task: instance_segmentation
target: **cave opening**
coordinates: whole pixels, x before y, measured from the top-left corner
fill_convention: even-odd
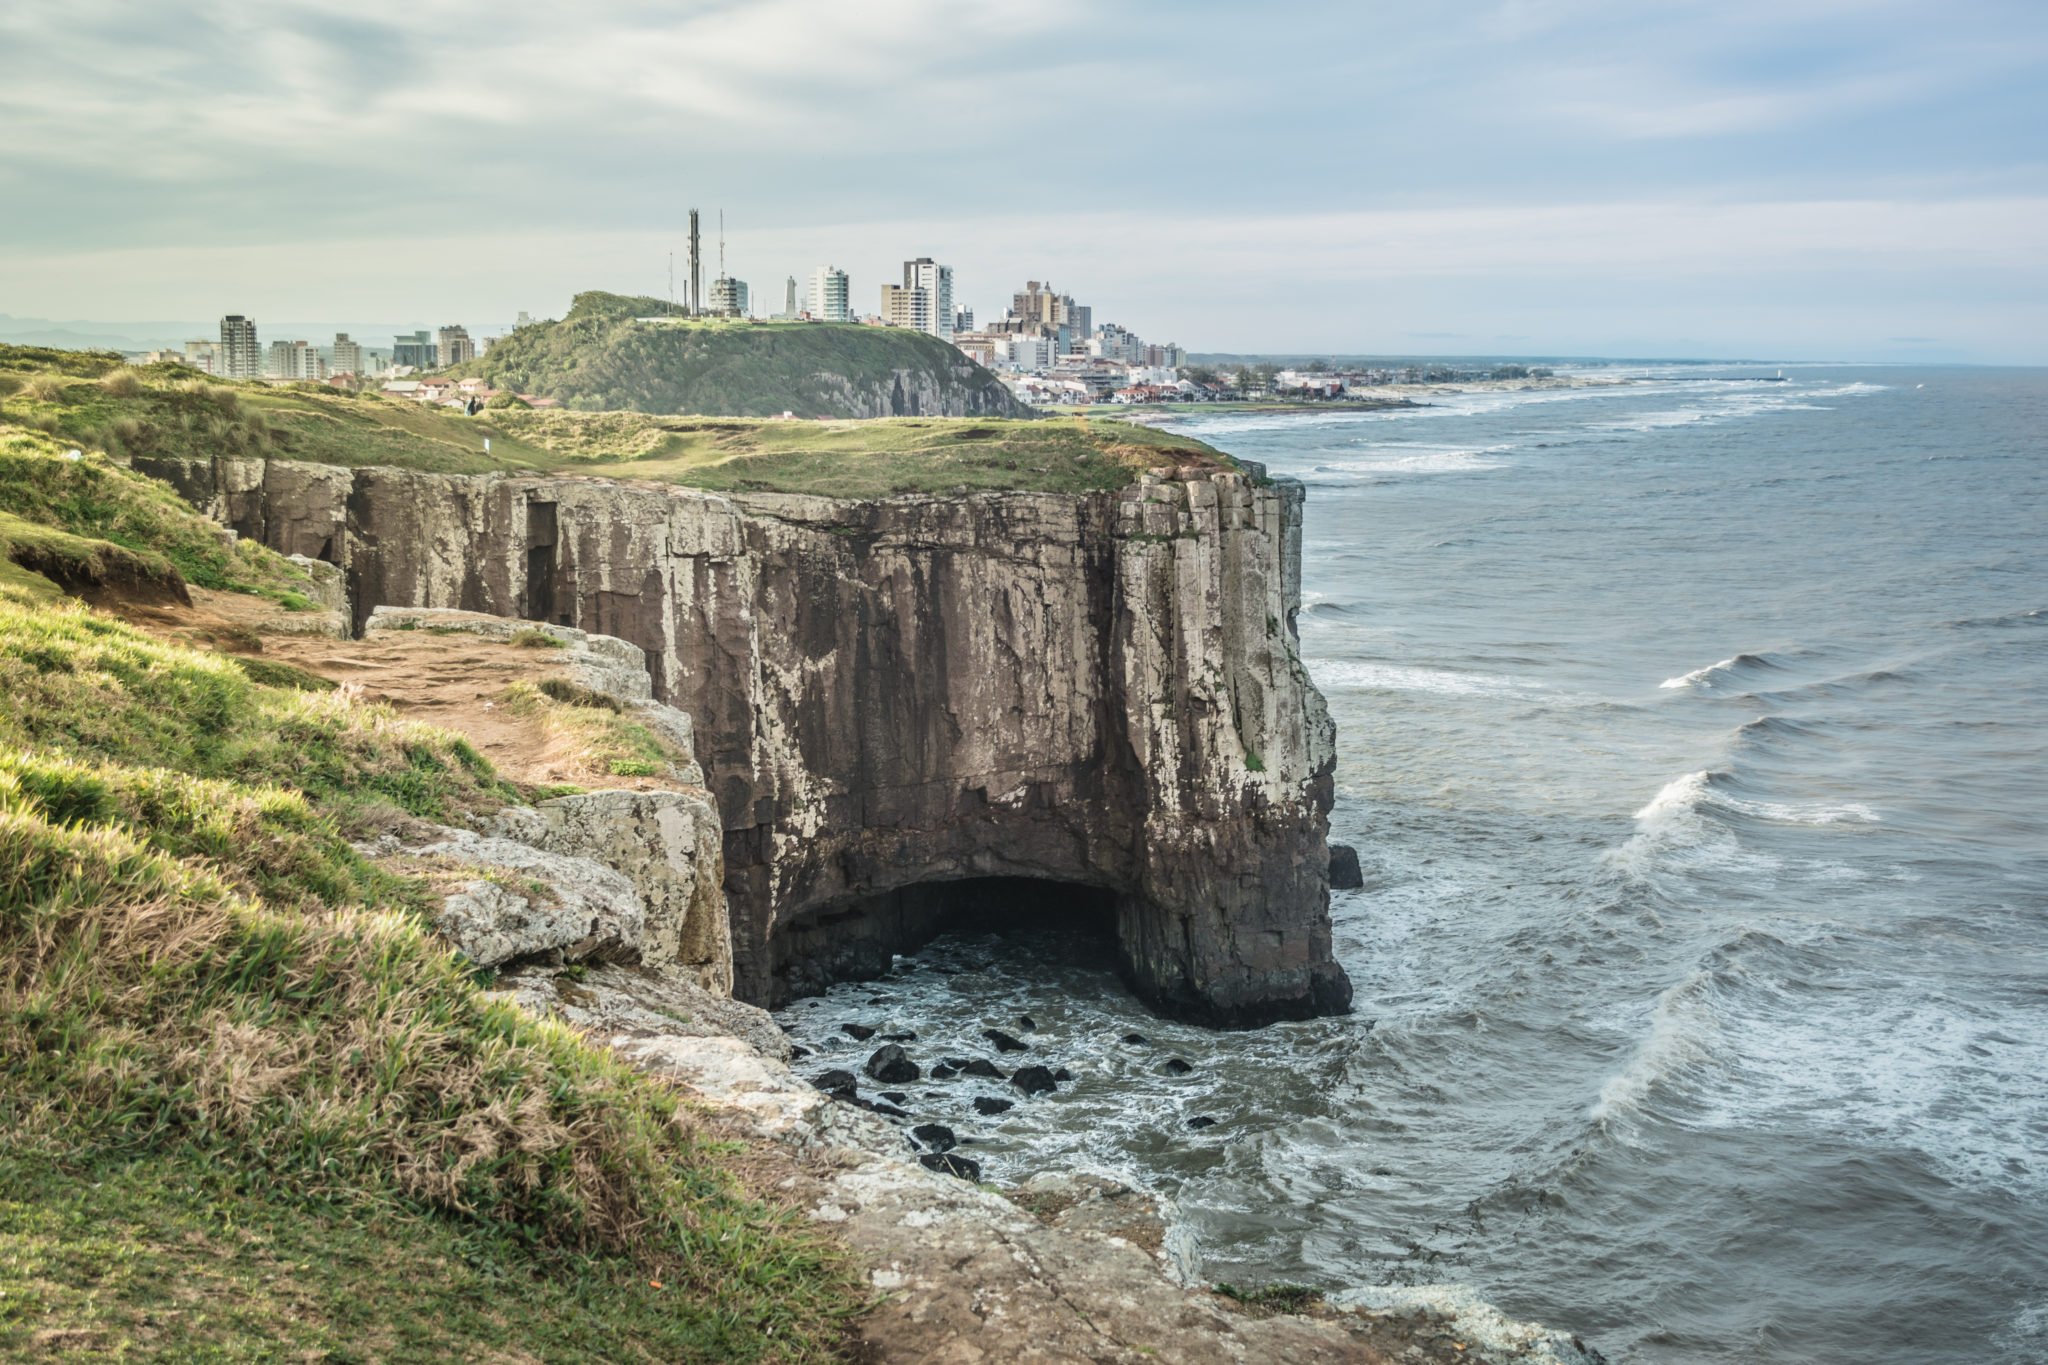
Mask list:
[[[916,883],[882,893],[838,902],[795,917],[772,934],[773,1009],[842,981],[876,979],[889,973],[895,955],[912,953],[944,934],[1049,935],[1057,937],[1064,953],[1114,964],[1118,951],[1116,891],[1100,886],[1034,877],[982,877]]]

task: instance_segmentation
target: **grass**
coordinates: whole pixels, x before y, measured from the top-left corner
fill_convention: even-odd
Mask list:
[[[346,836],[397,812],[443,821],[501,805],[513,794],[464,740],[242,661],[162,642],[75,603],[0,602],[0,1072],[0,1357],[255,1360],[303,1350],[309,1359],[735,1360],[823,1358],[838,1338],[838,1316],[865,1302],[829,1242],[749,1194],[736,1173],[744,1155],[679,1099],[568,1032],[481,993],[471,969],[426,930],[419,884],[361,857]],[[609,710],[548,704],[620,722]]]
[[[579,764],[615,776],[674,776],[681,756],[653,730],[627,718],[616,700],[561,679],[551,678],[537,682],[517,681],[506,690],[505,704],[516,714],[540,720],[549,741],[561,743]]]
[[[200,380],[175,365],[123,370],[112,355],[0,346],[0,462],[13,441],[46,464],[71,447],[84,451],[83,467],[101,474],[70,476],[103,494],[112,459],[206,458],[218,455],[287,458],[347,466],[387,465],[433,472],[568,472],[666,482],[718,491],[788,491],[852,498],[965,490],[1017,490],[1082,493],[1120,487],[1154,465],[1232,466],[1228,457],[1192,438],[1123,420],[1086,415],[1045,419],[1003,417],[788,421],[756,417],[668,416],[639,411],[493,410],[476,420],[404,399],[354,396],[312,385],[223,384]],[[75,519],[64,528],[125,545],[157,544],[191,581],[208,588],[232,578],[215,532],[212,545],[155,538],[104,516]],[[168,488],[120,472],[151,497],[131,489],[129,520],[175,496]],[[733,327],[661,328],[679,335],[831,332],[836,329]],[[7,491],[23,477],[0,466],[0,508],[36,521],[41,513]]]

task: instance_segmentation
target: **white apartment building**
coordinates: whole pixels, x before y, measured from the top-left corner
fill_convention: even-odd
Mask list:
[[[332,367],[334,372],[354,374],[360,378],[364,373],[363,348],[345,333],[336,333],[332,349]]]
[[[264,370],[264,358],[260,347],[255,320],[241,315],[226,315],[220,321],[220,339],[215,373],[230,379],[261,378]]]
[[[436,336],[438,364],[445,367],[461,363],[476,358],[476,346],[462,325],[452,325],[438,329]]]
[[[712,282],[709,293],[709,310],[713,315],[729,317],[745,317],[750,315],[749,288],[744,281],[721,275]]]
[[[324,380],[328,373],[326,362],[317,347],[304,340],[290,341],[279,340],[272,342],[268,350],[263,377],[280,380]]]
[[[950,338],[953,330],[954,313],[953,296],[953,272],[951,266],[939,265],[927,257],[904,262],[902,289],[907,293],[922,292],[922,304],[913,315],[915,320],[901,325],[909,325],[943,338]],[[885,308],[884,317],[890,316]]]
[[[808,310],[813,319],[829,322],[848,322],[853,320],[849,294],[849,276],[830,264],[817,267],[811,276]]]
[[[879,315],[887,325],[929,331],[930,310],[930,293],[922,287],[884,283],[881,287]]]

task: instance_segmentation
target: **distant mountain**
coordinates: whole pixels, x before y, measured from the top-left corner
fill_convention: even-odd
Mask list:
[[[1032,416],[995,375],[940,339],[915,330],[847,324],[757,323],[736,319],[670,319],[665,301],[592,291],[578,295],[566,319],[521,327],[454,373],[483,376],[496,386],[558,400],[573,410],[768,417],[787,412],[806,419],[904,416]]]

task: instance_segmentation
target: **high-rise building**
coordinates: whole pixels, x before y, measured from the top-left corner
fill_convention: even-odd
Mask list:
[[[450,366],[474,359],[476,355],[475,345],[463,326],[451,325],[438,329],[436,334],[437,358],[439,366]]]
[[[830,265],[822,265],[814,271],[810,282],[809,311],[813,319],[829,322],[846,322],[852,320],[850,304],[850,284],[848,274]]]
[[[929,330],[930,300],[929,292],[921,286],[886,284],[881,285],[879,313],[883,321],[890,326]]]
[[[217,342],[201,339],[186,342],[183,349],[185,362],[208,373],[219,373],[219,362],[220,348]]]
[[[517,315],[515,327],[523,327],[531,325],[534,321],[527,310],[520,310]]]
[[[264,365],[255,320],[241,315],[228,315],[221,318],[217,373],[231,380],[262,377]]]
[[[953,322],[953,330],[955,334],[965,333],[974,331],[974,314],[972,309],[962,306],[958,306],[954,309]]]
[[[280,340],[271,343],[266,354],[263,377],[278,380],[321,380],[327,377],[327,366],[317,346],[303,340],[288,341]]]
[[[422,330],[411,334],[395,336],[391,360],[394,366],[406,366],[418,369],[434,368],[436,361],[436,346],[429,332]]]
[[[942,337],[949,337],[953,329],[952,267],[937,264],[929,257],[904,262],[903,275],[904,291],[922,291],[924,302],[914,321],[906,324]]]
[[[263,377],[271,379],[291,379],[291,369],[293,364],[292,343],[283,339],[271,342],[266,355],[263,370]]]
[[[353,342],[346,333],[336,333],[332,349],[332,364],[334,372],[351,374],[361,377],[363,373],[363,352],[360,344]]]
[[[709,310],[713,315],[727,317],[749,317],[749,287],[744,281],[721,275],[711,284]]]
[[[798,285],[794,276],[789,276],[786,281],[784,311],[784,317],[794,318],[799,311],[798,296]]]

